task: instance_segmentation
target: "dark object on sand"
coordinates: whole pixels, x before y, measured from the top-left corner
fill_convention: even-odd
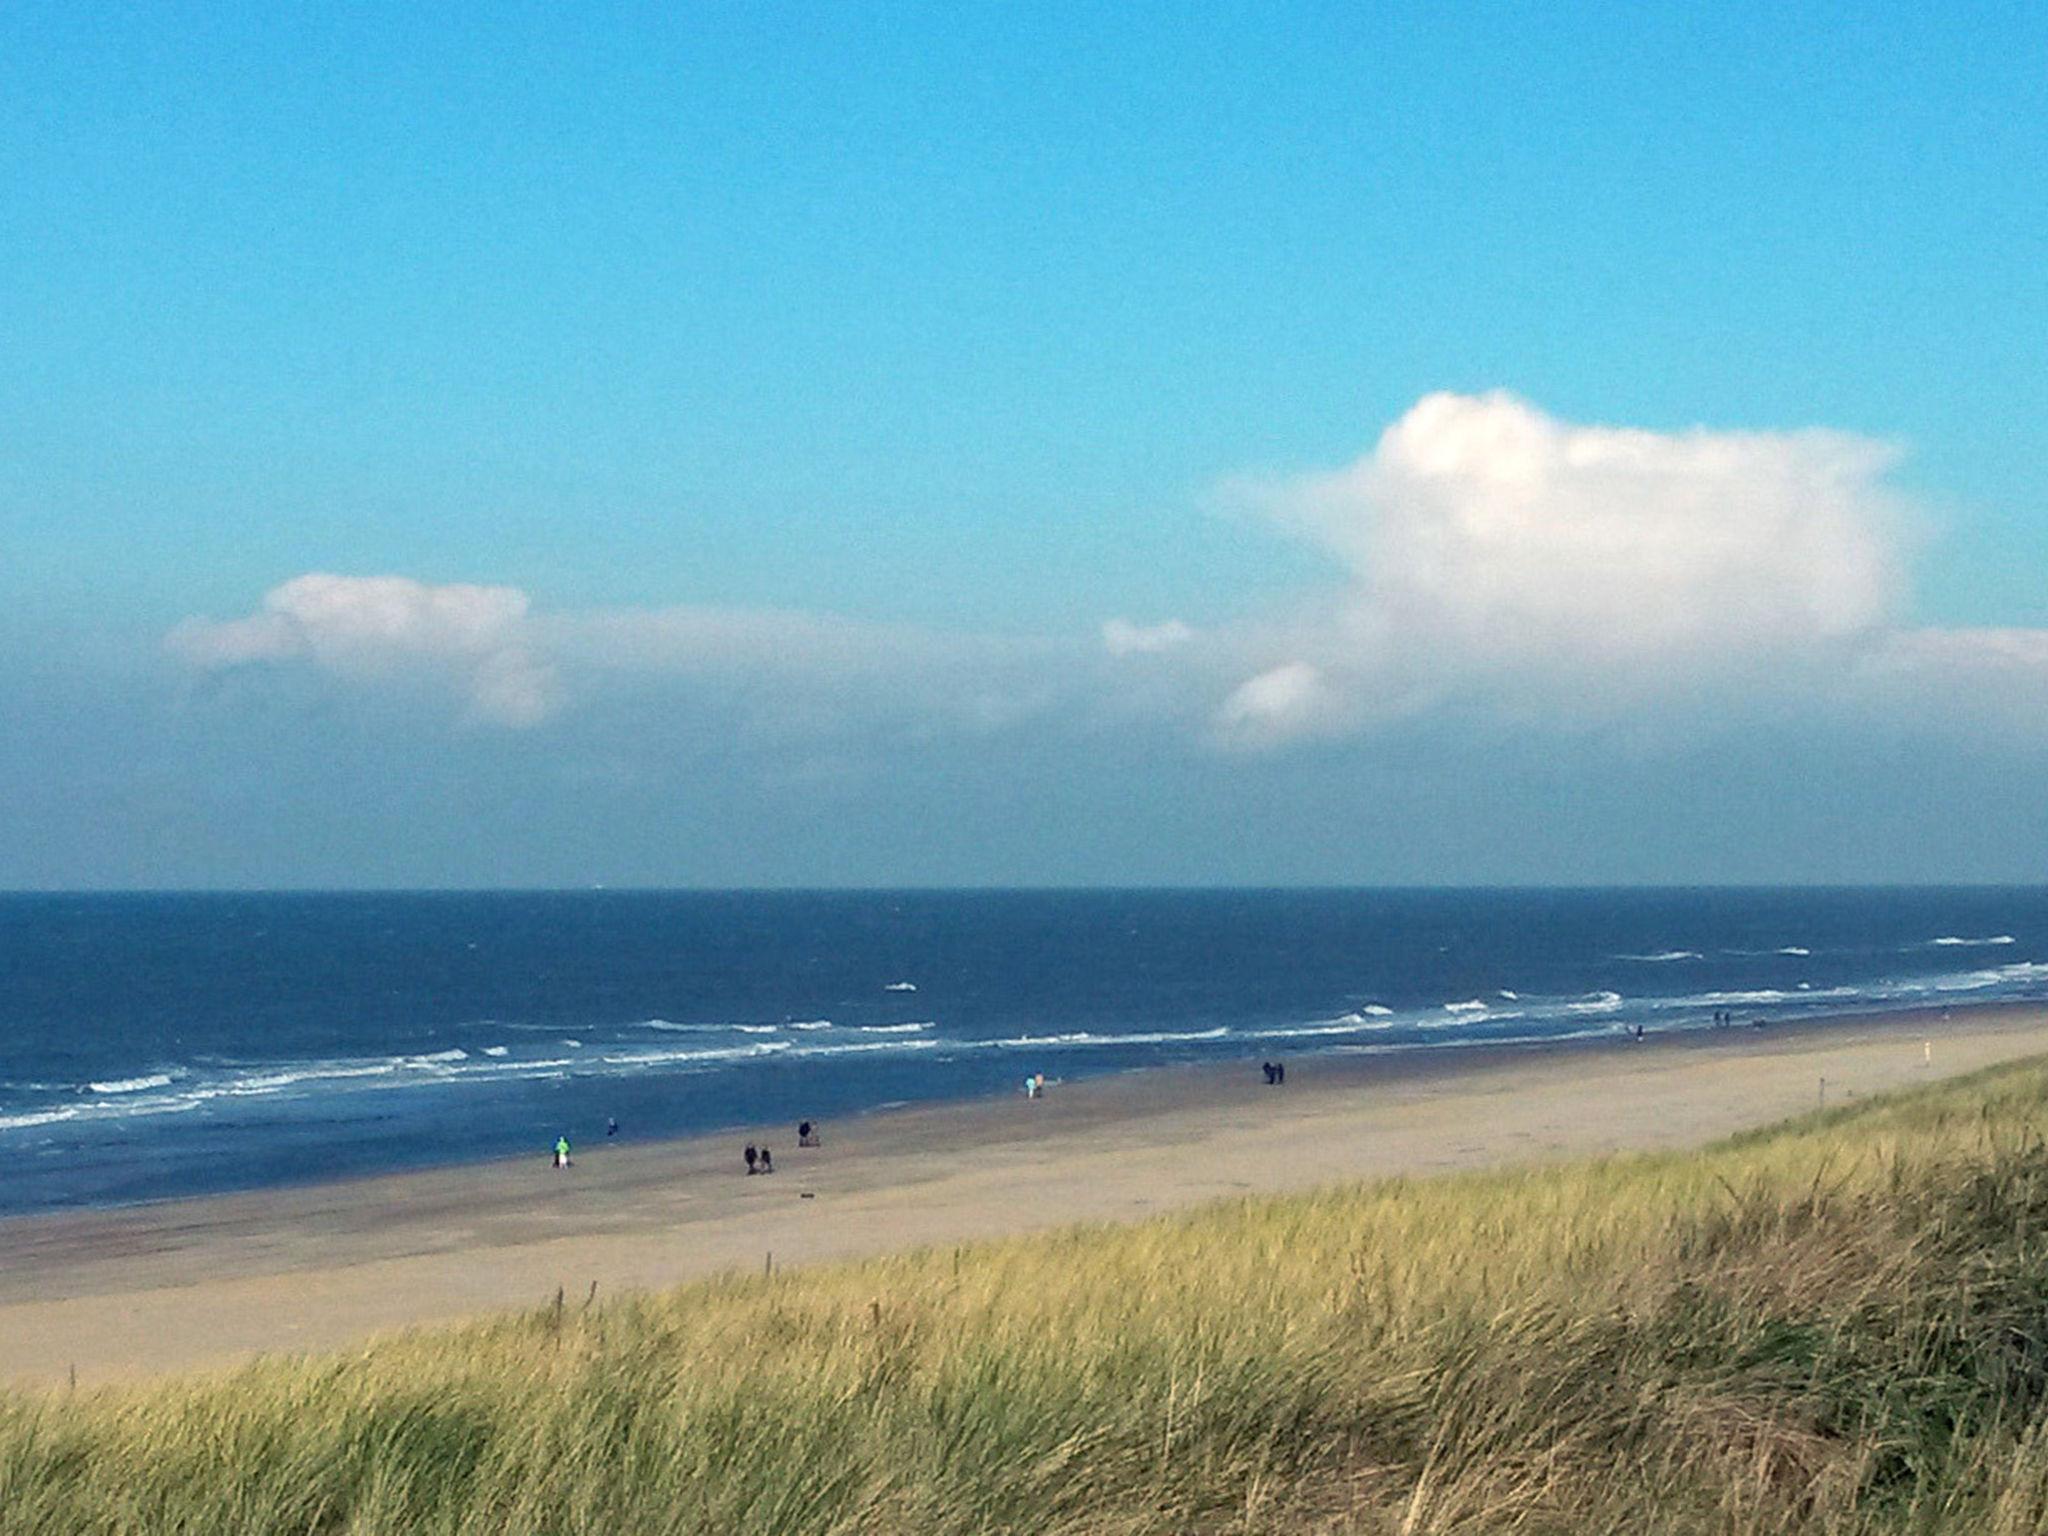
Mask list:
[[[757,1173],[757,1159],[759,1155],[755,1146],[750,1143],[745,1147],[744,1156],[748,1176]]]
[[[618,1123],[614,1117],[608,1117],[606,1133],[608,1137],[615,1136],[618,1131]]]
[[[758,1171],[763,1174],[768,1174],[774,1172],[771,1151],[765,1146],[759,1150],[759,1166]]]
[[[817,1147],[821,1145],[821,1140],[816,1128],[811,1121],[800,1122],[798,1129],[798,1147]]]
[[[1273,1085],[1276,1081],[1276,1070],[1274,1064],[1268,1060],[1261,1064],[1262,1074],[1267,1085]]]

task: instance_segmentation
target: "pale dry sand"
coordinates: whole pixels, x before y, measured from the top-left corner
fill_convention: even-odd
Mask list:
[[[557,1174],[542,1154],[526,1161],[0,1223],[0,1382],[53,1383],[229,1364],[257,1353],[342,1348],[380,1331],[550,1300],[663,1286],[715,1272],[791,1265],[1095,1220],[1126,1219],[1223,1196],[1288,1190],[1358,1178],[1698,1143],[1812,1108],[1824,1076],[1830,1105],[2048,1050],[2048,1009],[2017,1007],[1655,1037],[1643,1043],[1422,1052],[1406,1056],[1297,1058],[1284,1089],[1265,1088],[1255,1064],[1152,1072],[1058,1087],[1036,1104],[1013,1098],[883,1114],[829,1126],[824,1149],[800,1153],[786,1127],[768,1133],[780,1172],[747,1179],[737,1154],[744,1137],[584,1147],[573,1170]]]

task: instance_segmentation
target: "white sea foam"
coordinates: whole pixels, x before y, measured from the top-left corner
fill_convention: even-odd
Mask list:
[[[1496,994],[1501,998],[1512,1001],[1519,1001],[1519,994],[1513,990],[1502,989]]]
[[[987,1048],[1004,1049],[1042,1048],[1048,1046],[1117,1046],[1141,1044],[1170,1044],[1218,1039],[1230,1034],[1225,1027],[1217,1027],[1206,1031],[1188,1032],[1157,1032],[1103,1035],[1088,1031],[1076,1031],[1047,1035],[1028,1035],[975,1043]]]
[[[878,1025],[856,1026],[856,1032],[864,1034],[896,1035],[926,1032],[936,1028],[935,1023],[930,1021]]]
[[[1670,950],[1645,954],[1622,954],[1612,957],[1618,960],[1646,963],[1667,963],[1701,959],[1700,953],[1692,950]]]
[[[1781,956],[1802,957],[1810,957],[1812,952],[1809,948],[1798,946],[1784,946],[1773,952]]]
[[[2016,938],[2008,933],[1986,937],[1941,936],[1928,941],[1929,947],[1984,947],[2010,945],[2016,943]]]
[[[908,981],[897,981],[884,985],[883,990],[893,992],[914,992],[918,990],[916,984]]]
[[[1327,1024],[1269,1028],[1249,1032],[1249,1038],[1276,1039],[1342,1036],[1385,1030],[1394,1026],[1383,1023],[1365,1020],[1354,1014]]]
[[[793,1030],[804,1031],[820,1031],[834,1028],[833,1022],[828,1020],[791,1021],[787,1027]]]
[[[509,1055],[509,1047],[502,1045],[482,1047],[482,1054],[487,1057],[498,1058],[503,1058]]]
[[[1603,991],[1565,1004],[1566,1011],[1575,1014],[1605,1014],[1617,1011],[1623,1006],[1624,999],[1621,994],[1611,991]]]
[[[1347,1013],[1330,1022],[1332,1026],[1353,1029],[1361,1028],[1380,1029],[1392,1027],[1382,1021],[1393,1017],[1393,1010],[1375,1005]]]
[[[9,1115],[0,1115],[0,1130],[25,1129],[67,1121],[77,1117],[82,1112],[75,1106],[65,1106],[59,1108]]]
[[[173,1079],[166,1073],[156,1073],[138,1077],[89,1082],[86,1086],[92,1093],[103,1095],[119,1095],[136,1093],[168,1086]]]
[[[1443,1011],[1451,1013],[1463,1013],[1484,1012],[1488,1006],[1484,1001],[1477,999],[1446,1003],[1442,1005]]]

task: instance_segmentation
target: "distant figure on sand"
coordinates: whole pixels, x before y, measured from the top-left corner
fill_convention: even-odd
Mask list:
[[[1274,1085],[1277,1081],[1275,1064],[1269,1061],[1264,1061],[1261,1065],[1261,1070],[1267,1085]]]
[[[559,1169],[571,1166],[570,1145],[568,1138],[564,1135],[559,1137],[554,1149],[554,1166]]]
[[[1274,1066],[1276,1085],[1284,1085],[1286,1080],[1286,1068],[1284,1062],[1275,1061]]]
[[[764,1146],[759,1150],[759,1166],[758,1171],[763,1174],[769,1174],[774,1172],[772,1161],[772,1155],[770,1149]]]
[[[747,1174],[751,1176],[757,1172],[757,1159],[759,1155],[755,1146],[750,1143],[745,1146],[744,1155]]]
[[[1036,1099],[1043,1095],[1045,1081],[1042,1073],[1027,1075],[1024,1081],[1024,1090],[1028,1099]]]
[[[817,1147],[821,1145],[821,1139],[812,1122],[807,1120],[799,1124],[798,1131],[798,1147]]]
[[[606,1133],[608,1137],[616,1136],[618,1129],[618,1123],[614,1117],[608,1117]]]

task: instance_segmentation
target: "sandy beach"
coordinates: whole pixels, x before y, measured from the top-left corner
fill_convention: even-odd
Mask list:
[[[799,1151],[791,1126],[755,1130],[776,1153],[777,1174],[748,1179],[738,1156],[746,1131],[708,1139],[584,1146],[566,1173],[545,1158],[0,1223],[0,1382],[45,1385],[231,1364],[259,1353],[341,1349],[382,1331],[570,1297],[663,1286],[719,1272],[752,1271],[1093,1221],[1125,1220],[1217,1198],[1298,1189],[1356,1178],[1689,1145],[1814,1107],[1836,1104],[2048,1050],[2048,1008],[2016,1006],[1550,1046],[1297,1058],[1284,1088],[1266,1088],[1255,1064],[1146,1072],[1054,1087],[1042,1101],[1009,1098],[887,1112],[825,1126],[824,1147]]]

